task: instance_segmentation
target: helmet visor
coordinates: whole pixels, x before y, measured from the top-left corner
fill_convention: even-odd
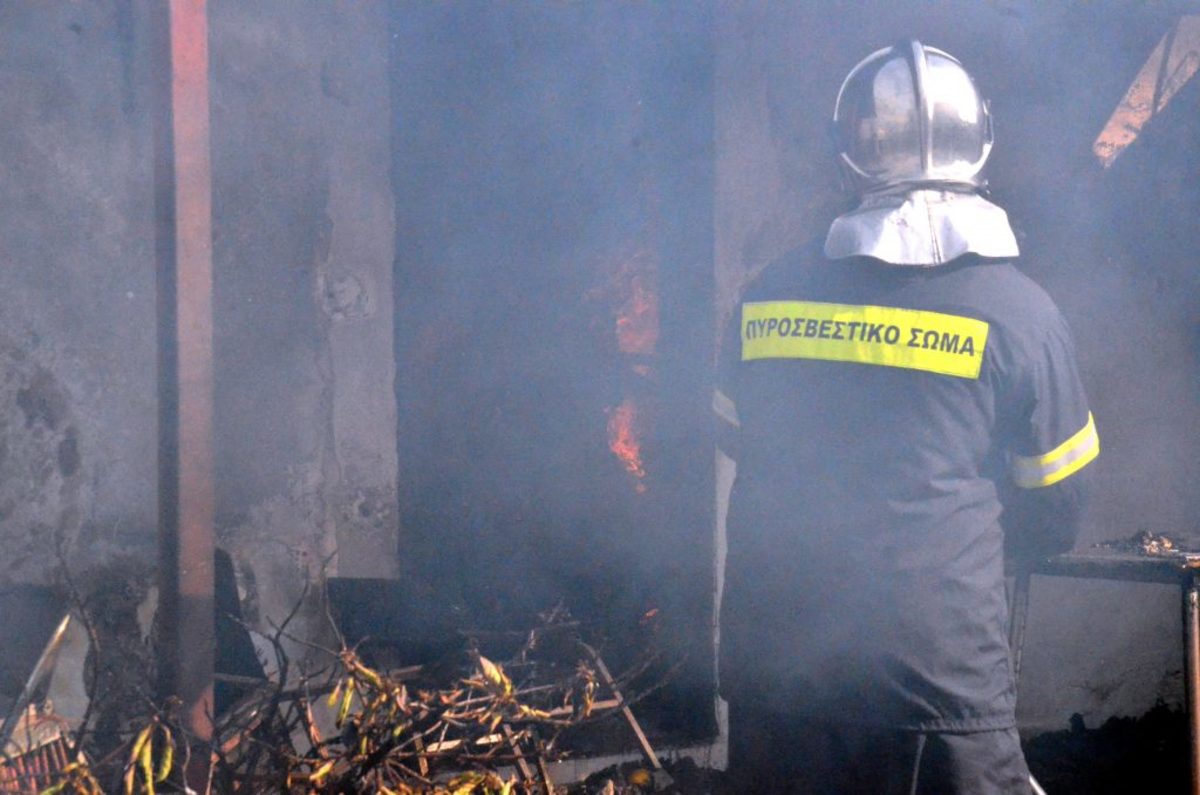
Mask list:
[[[918,104],[911,70],[905,59],[883,58],[863,65],[860,72],[847,81],[838,108],[837,126],[846,157],[854,168],[879,183],[910,177],[921,171],[921,127],[918,117]]]

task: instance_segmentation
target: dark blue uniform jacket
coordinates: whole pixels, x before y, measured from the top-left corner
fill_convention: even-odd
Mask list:
[[[754,691],[784,712],[840,721],[936,731],[975,731],[1013,726],[1015,697],[1006,636],[1003,505],[1016,503],[1026,547],[1040,554],[1070,546],[1078,501],[1079,472],[1098,454],[1098,440],[1078,374],[1070,333],[1050,297],[1010,263],[966,256],[937,268],[894,267],[866,258],[830,261],[811,248],[774,263],[748,290],[733,316],[721,355],[714,407],[724,426],[722,446],[738,460],[727,523],[729,544],[722,615],[722,688],[728,695]]]

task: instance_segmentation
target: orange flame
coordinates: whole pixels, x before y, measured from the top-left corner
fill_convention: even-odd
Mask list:
[[[633,358],[627,364],[637,375],[647,378],[651,375],[651,365],[648,359],[654,355],[660,331],[659,304],[656,286],[658,259],[654,247],[642,243],[636,244],[618,259],[610,260],[605,270],[609,272],[608,283],[587,292],[586,298],[603,300],[610,308],[618,351]],[[646,473],[642,460],[638,408],[631,398],[626,397],[619,406],[606,408],[608,447],[635,479],[635,491],[640,494],[646,491],[645,477]]]
[[[641,457],[640,443],[637,434],[637,408],[634,402],[627,398],[617,407],[606,410],[608,417],[607,427],[609,448],[622,462],[626,470],[639,480],[635,488],[638,493],[644,493],[646,489],[645,483],[639,481],[646,476]]]

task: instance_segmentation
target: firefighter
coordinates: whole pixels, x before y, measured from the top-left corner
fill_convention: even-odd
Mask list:
[[[1075,541],[1087,464],[1099,454],[1098,435],[1083,391],[1068,327],[1052,300],[1013,264],[1019,249],[1005,212],[983,196],[983,168],[993,144],[990,113],[969,73],[948,53],[911,41],[872,53],[848,74],[837,97],[834,118],[844,173],[858,199],[857,208],[835,219],[823,244],[804,247],[775,262],[747,289],[728,326],[714,396],[720,445],[738,466],[727,517],[728,551],[721,619],[721,686],[730,704],[730,774],[735,792],[942,793],[1020,793],[1032,786],[1015,729],[1015,689],[1006,634],[1005,549],[1031,559],[1069,549]]]

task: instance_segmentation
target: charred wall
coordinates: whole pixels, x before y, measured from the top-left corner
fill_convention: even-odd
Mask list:
[[[389,575],[394,569],[397,527],[392,335],[392,195],[390,179],[387,14],[383,3],[214,2],[209,2],[213,149],[217,502],[220,543],[233,551],[263,615],[289,607],[306,575],[336,551],[330,566],[345,574]],[[6,213],[0,221],[0,446],[0,537],[6,550],[0,583],[55,578],[54,539],[73,541],[73,565],[84,570],[118,558],[154,562],[157,522],[154,220],[148,24],[149,1],[112,0],[94,3],[0,3],[0,112],[0,183]]]
[[[95,557],[106,557],[152,534],[155,518],[154,297],[148,117],[139,69],[133,8],[127,2],[92,4],[3,4],[0,8],[0,104],[5,122],[0,128],[0,191],[4,208],[0,228],[0,400],[0,538],[5,550],[0,583],[44,581],[56,566],[54,542],[81,539]]]
[[[1101,167],[1090,146],[1153,48],[1186,9],[1185,4],[895,3],[812,3],[722,5],[717,15],[716,128],[717,132],[716,251],[719,314],[729,310],[741,281],[787,249],[826,232],[830,220],[847,206],[838,184],[827,128],[840,80],[864,55],[910,35],[961,58],[991,100],[997,140],[989,171],[994,200],[1010,211],[1023,252],[1021,267],[1052,294],[1072,325],[1102,441],[1096,492],[1078,549],[1146,530],[1197,541],[1198,413],[1197,287],[1195,214],[1198,208],[1196,114],[1200,85],[1191,81],[1108,171]],[[1093,724],[1112,714],[1139,714],[1160,698],[1177,702],[1181,695],[1178,595],[1167,587],[1035,579],[1022,678],[1020,716],[1024,726],[1062,726],[1073,711]]]
[[[401,544],[407,568],[450,572],[484,595],[494,575],[514,600],[543,609],[562,594],[562,581],[585,582],[598,611],[611,603],[682,614],[699,688],[708,687],[711,563],[707,426],[711,283],[711,19],[706,8],[429,6],[404,3],[209,2],[215,304],[215,433],[218,536],[239,567],[252,620],[281,614],[327,557],[333,574],[391,576],[398,566],[397,451],[405,455],[406,518],[421,530]],[[146,2],[3,6],[5,52],[0,101],[6,115],[4,185],[12,210],[0,221],[3,357],[0,532],[13,554],[2,575],[11,580],[53,578],[52,538],[79,536],[74,564],[89,569],[114,556],[155,560],[156,472],[155,277]],[[613,450],[626,400],[635,401],[644,480]],[[537,558],[547,551],[581,569],[565,574]]]

